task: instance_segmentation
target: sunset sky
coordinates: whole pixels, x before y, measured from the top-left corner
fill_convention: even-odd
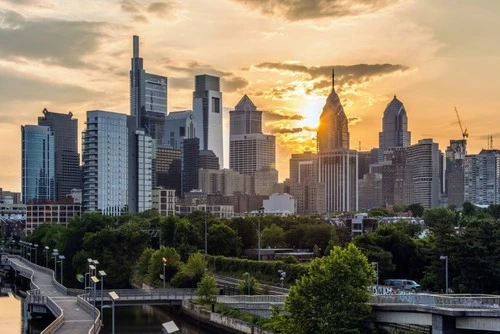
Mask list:
[[[331,66],[335,66],[336,88],[350,122],[351,148],[366,150],[377,146],[383,110],[395,94],[406,106],[413,143],[423,138],[433,138],[443,151],[450,139],[462,139],[454,108],[458,108],[463,124],[469,131],[468,152],[472,154],[487,146],[487,137],[492,134],[494,147],[500,147],[500,45],[500,1],[478,0],[186,0],[155,1],[136,0],[2,0],[0,8],[0,185],[5,190],[20,191],[21,124],[35,124],[43,109],[66,113],[71,110],[79,121],[79,133],[84,127],[85,111],[95,109],[129,113],[129,74],[133,35],[140,35],[140,51],[146,71],[169,77],[169,111],[191,109],[194,75],[205,73],[220,76],[227,123],[229,113],[245,92],[264,114],[264,132],[277,135],[277,167],[281,180],[287,177],[290,154],[314,149],[317,123],[330,87]]]

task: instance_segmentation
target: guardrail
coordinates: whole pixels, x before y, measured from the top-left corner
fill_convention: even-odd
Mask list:
[[[413,304],[443,308],[460,309],[484,309],[491,309],[500,310],[500,296],[468,295],[444,295],[422,294],[402,294],[398,295],[375,295],[371,297],[371,304]]]
[[[177,289],[173,288],[171,289],[125,289],[103,290],[103,301],[112,301],[108,293],[112,291],[116,292],[120,298],[117,302],[131,300],[177,300],[188,299],[196,297],[196,289]],[[95,300],[91,292],[84,295],[80,295],[83,299],[89,302]],[[101,294],[100,289],[96,289],[95,301],[101,301]]]
[[[218,303],[230,304],[233,303],[256,303],[279,304],[283,304],[286,296],[278,295],[234,295],[230,296],[215,296]]]
[[[92,327],[89,329],[88,334],[95,333],[95,332],[99,333],[101,328],[100,314],[100,310],[88,302],[83,298],[87,295],[78,295],[77,298],[77,305],[79,305],[85,311],[90,314],[95,315],[95,316]]]
[[[41,333],[42,334],[50,334],[54,333],[59,329],[62,324],[64,320],[64,311],[49,297],[47,297],[47,305],[46,305],[56,317],[56,319],[44,329]]]

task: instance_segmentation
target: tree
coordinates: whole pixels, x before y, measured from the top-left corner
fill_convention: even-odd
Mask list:
[[[239,289],[242,294],[249,295],[254,295],[257,293],[256,282],[257,284],[255,277],[252,276],[248,273],[244,273],[243,276],[244,276],[243,281],[241,281],[239,285]]]
[[[332,328],[337,333],[366,333],[371,309],[368,301],[370,293],[367,287],[375,282],[375,274],[373,266],[369,264],[366,258],[354,244],[350,244],[345,248],[335,247],[331,253],[327,256],[313,260],[310,265],[307,274],[301,277],[291,289],[285,301],[285,312],[280,315],[284,321],[280,321],[282,328],[283,334],[332,333]]]
[[[215,278],[212,275],[208,274],[204,274],[201,279],[201,281],[197,284],[197,288],[196,292],[198,296],[199,296],[202,303],[207,304],[213,302],[214,300],[215,295],[217,295],[218,291]]]
[[[284,235],[285,237],[283,229],[275,224],[270,225],[272,226],[267,227],[262,230],[262,246],[264,247],[279,248],[285,246]]]
[[[413,217],[422,217],[424,213],[424,208],[422,204],[418,203],[414,203],[408,206],[408,210],[411,211]]]
[[[172,285],[176,287],[187,288],[194,288],[200,280],[204,273],[207,266],[207,262],[203,254],[199,253],[192,253],[188,259],[187,263],[182,265],[179,272],[176,274],[172,280]]]
[[[209,254],[214,255],[222,255],[231,257],[239,255],[241,250],[241,238],[237,235],[235,231],[225,224],[220,223],[210,226],[209,230],[208,241],[208,250]]]
[[[160,249],[155,251],[152,255],[150,259],[148,270],[148,282],[152,285],[158,285],[162,282],[161,275],[163,275],[163,257],[166,260],[165,265],[165,279],[168,283],[173,276],[180,270],[181,264],[180,256],[174,248],[161,246]]]

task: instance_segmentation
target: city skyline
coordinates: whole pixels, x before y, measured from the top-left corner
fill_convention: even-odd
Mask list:
[[[169,78],[169,111],[192,109],[192,96],[195,75],[207,74],[221,77],[221,90],[224,96],[224,125],[228,134],[229,112],[246,93],[263,112],[263,133],[276,135],[277,166],[281,180],[288,176],[288,161],[291,153],[301,153],[306,147],[314,151],[316,127],[330,86],[331,67],[335,66],[338,93],[349,120],[350,148],[366,150],[377,146],[384,108],[396,94],[406,107],[413,144],[424,138],[434,138],[443,152],[451,139],[462,139],[453,106],[457,106],[464,125],[469,130],[468,153],[476,153],[487,146],[487,135],[498,136],[489,124],[499,120],[495,111],[500,105],[497,89],[500,71],[498,60],[500,48],[494,41],[500,24],[494,20],[500,4],[484,1],[471,2],[463,1],[377,1],[368,6],[362,1],[351,1],[349,8],[341,2],[309,1],[300,8],[292,1],[262,1],[226,0],[208,4],[198,0],[161,2],[143,1],[88,1],[84,8],[76,1],[0,1],[2,55],[0,85],[4,105],[0,114],[0,148],[1,156],[0,185],[5,189],[21,191],[21,125],[35,123],[43,108],[60,113],[72,112],[83,130],[86,110],[101,109],[128,114],[131,35],[141,36],[141,55],[145,60],[147,70]],[[211,20],[206,20],[206,14],[211,11],[215,14]],[[227,152],[230,144],[226,137],[224,144]]]

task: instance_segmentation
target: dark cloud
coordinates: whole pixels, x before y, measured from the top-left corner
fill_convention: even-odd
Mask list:
[[[107,37],[103,30],[109,24],[98,22],[76,21],[66,21],[51,19],[27,19],[15,11],[0,12],[0,50],[0,58],[20,60],[29,59],[67,67],[90,67],[92,64],[86,64],[83,59],[86,55],[91,54],[98,49],[100,42]]]
[[[361,118],[357,116],[352,116],[348,117],[348,124],[350,125],[354,125],[361,121]]]
[[[154,2],[150,4],[147,8],[148,12],[154,13],[161,16],[169,14],[174,10],[177,6],[175,2],[171,1],[172,2]]]
[[[25,6],[26,5],[36,5],[40,3],[40,1],[38,0],[3,0],[5,1],[12,4],[17,5]]]
[[[281,128],[275,127],[277,128],[273,128],[269,129],[270,133],[273,134],[291,134],[298,133],[303,131],[303,128]]]
[[[143,15],[139,14],[137,15],[133,15],[132,18],[135,22],[140,22],[147,23],[148,21],[147,17]]]
[[[194,85],[194,76],[202,74],[206,74],[216,76],[221,78],[221,90],[228,92],[233,92],[248,86],[248,81],[241,77],[235,75],[231,72],[228,72],[215,69],[209,65],[201,64],[195,61],[188,62],[185,66],[174,65],[167,57],[161,60],[163,65],[169,72],[176,72],[185,74],[187,76],[181,77],[172,77],[168,79],[172,82],[172,87],[181,88],[189,88],[193,89]]]
[[[135,1],[129,0],[121,0],[120,3],[121,8],[124,12],[131,13],[137,13],[141,10],[140,9],[138,5]]]
[[[294,113],[290,113],[286,114],[275,111],[268,111],[263,114],[264,119],[267,121],[276,122],[274,121],[292,120],[296,121],[304,119],[304,118],[305,117],[300,114]]]
[[[296,21],[323,18],[339,18],[370,13],[386,7],[399,1],[400,0],[233,0],[261,12],[262,14],[270,16],[280,16],[290,21]]]

